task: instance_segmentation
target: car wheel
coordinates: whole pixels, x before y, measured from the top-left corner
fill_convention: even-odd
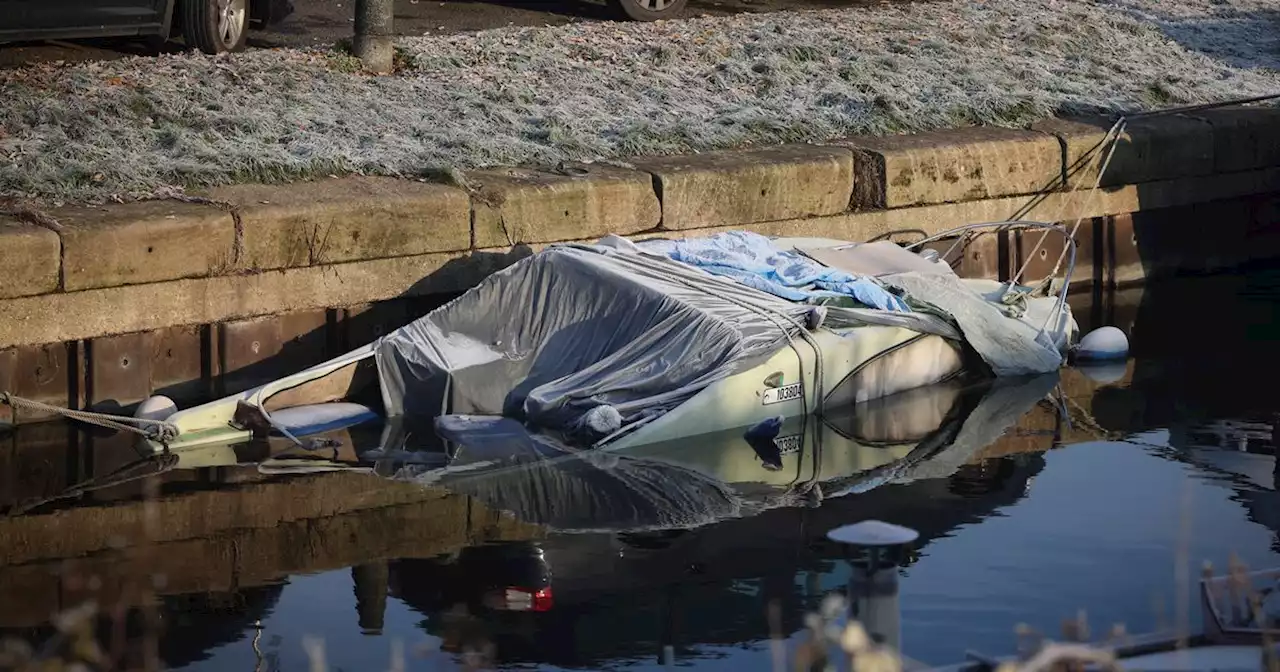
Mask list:
[[[622,18],[638,21],[653,21],[673,18],[681,14],[687,4],[688,0],[610,0],[610,4],[615,11]]]
[[[242,50],[246,44],[249,21],[249,0],[182,0],[181,7],[182,34],[187,44],[207,54],[217,54]]]

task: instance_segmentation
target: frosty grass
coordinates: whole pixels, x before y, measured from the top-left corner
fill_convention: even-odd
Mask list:
[[[1019,127],[1055,113],[1146,109],[1280,92],[1280,11],[1272,0],[939,0],[865,8],[744,15],[642,24],[599,22],[398,40],[404,68],[393,76],[373,77],[353,72],[352,59],[334,50],[259,50],[223,57],[186,54],[64,65],[41,65],[0,72],[0,196],[50,202],[145,198],[158,190],[349,172],[414,176],[475,167],[612,159],[783,142],[816,142],[851,134],[882,134],[981,124]]]

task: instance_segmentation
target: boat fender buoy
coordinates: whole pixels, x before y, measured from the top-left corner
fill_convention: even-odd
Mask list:
[[[590,409],[583,415],[582,422],[589,431],[600,436],[607,436],[619,430],[622,425],[622,417],[618,410],[611,405],[603,404]]]
[[[164,421],[179,410],[174,401],[163,395],[154,395],[141,402],[134,413],[134,418],[158,421]]]
[[[1085,335],[1078,344],[1075,354],[1076,361],[1109,361],[1127,358],[1129,350],[1128,338],[1123,331],[1113,326],[1105,326],[1094,330]]]

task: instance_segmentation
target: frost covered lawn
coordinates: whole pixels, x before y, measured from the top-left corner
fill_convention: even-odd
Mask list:
[[[400,40],[406,67],[394,77],[351,75],[349,58],[327,51],[256,51],[225,58],[186,55],[22,69],[0,73],[0,195],[44,201],[144,197],[167,185],[189,186],[345,172],[415,175],[451,168],[604,159],[789,141],[819,141],[855,133],[889,133],[984,123],[1018,126],[1060,111],[1132,110],[1280,92],[1280,9],[1274,0],[942,0],[871,8],[751,15],[648,24],[585,23],[553,28],[512,28],[465,35]]]

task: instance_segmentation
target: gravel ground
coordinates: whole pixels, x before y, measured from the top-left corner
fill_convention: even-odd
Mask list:
[[[819,141],[855,133],[893,133],[981,123],[1016,126],[1062,111],[1135,110],[1280,92],[1274,0],[944,0],[926,3],[696,19],[648,24],[597,22],[550,27],[513,27],[452,36],[400,38],[403,71],[384,78],[352,73],[353,60],[336,52],[310,49],[267,50],[216,58],[193,54],[58,65],[47,64],[0,72],[0,195],[42,202],[146,197],[166,188],[349,172],[413,176],[457,168],[608,159],[790,141]]]

